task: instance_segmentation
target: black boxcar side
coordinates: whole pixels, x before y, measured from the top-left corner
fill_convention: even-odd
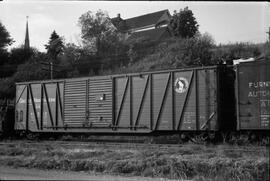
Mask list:
[[[99,132],[106,133],[148,133],[158,131],[172,131],[176,132],[185,131],[206,131],[204,130],[216,131],[224,129],[232,130],[233,119],[225,119],[229,114],[225,110],[229,107],[233,106],[230,101],[226,103],[226,107],[222,106],[227,99],[225,98],[231,88],[225,91],[221,91],[229,81],[226,77],[226,66],[213,66],[211,67],[206,67],[160,71],[129,74],[115,75],[46,81],[25,82],[16,84],[16,114],[15,130],[28,130],[34,132],[78,132],[95,133]],[[226,120],[226,125],[220,122]]]

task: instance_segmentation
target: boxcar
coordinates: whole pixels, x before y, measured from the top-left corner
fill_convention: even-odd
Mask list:
[[[234,116],[233,109],[234,106],[228,97],[233,89],[233,87],[229,87],[227,75],[229,70],[224,66],[212,66],[208,67],[182,69],[117,75],[101,76],[67,79],[29,82],[17,83],[16,86],[15,130],[27,130],[33,132],[58,132],[109,133],[148,133],[160,131],[172,132],[187,131],[206,131],[204,130],[216,131],[224,129],[234,129],[235,120],[227,117]]]
[[[236,65],[236,85],[237,111],[237,126],[238,130],[270,130],[270,61],[265,60],[263,61],[258,61],[242,63]]]

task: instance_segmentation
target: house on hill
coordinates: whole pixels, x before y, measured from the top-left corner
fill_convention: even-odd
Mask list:
[[[140,39],[145,39],[150,40],[157,41],[170,37],[171,35],[168,28],[169,21],[170,23],[171,16],[168,10],[163,10],[161,11],[160,11],[135,17],[127,19],[122,19],[120,14],[117,15],[117,17],[111,19],[111,20],[113,24],[123,35],[124,40],[127,42],[133,42]]]

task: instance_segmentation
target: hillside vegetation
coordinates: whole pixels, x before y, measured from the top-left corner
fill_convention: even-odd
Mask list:
[[[176,38],[161,42],[156,45],[149,47],[146,46],[150,43],[137,43],[135,47],[130,52],[129,50],[128,64],[115,67],[111,69],[107,69],[99,73],[103,75],[118,73],[125,73],[147,71],[170,69],[179,68],[205,66],[216,65],[222,63],[232,64],[232,60],[243,58],[243,59],[252,58],[259,58],[263,57],[268,60],[270,56],[270,43],[261,44],[241,43],[230,44],[222,45],[215,45],[213,39],[208,34],[204,34],[193,38],[187,39]]]
[[[130,42],[124,41],[121,29],[114,26],[106,11],[99,10],[95,13],[88,11],[78,18],[78,23],[81,29],[81,44],[77,45],[65,42],[63,37],[53,31],[48,42],[45,46],[47,52],[40,52],[36,48],[20,46],[7,51],[7,47],[11,45],[14,41],[0,21],[0,34],[4,35],[0,42],[0,99],[11,99],[15,97],[15,82],[50,79],[70,78],[86,76],[115,74],[159,70],[200,66],[205,66],[214,65],[222,63],[232,64],[232,60],[242,58],[262,58],[270,59],[270,42],[258,44],[254,44],[246,42],[242,42],[230,44],[217,45],[211,35],[207,33],[201,34],[199,31],[199,25],[191,10],[187,7],[177,12],[176,10],[168,23],[167,28],[171,35],[168,39],[153,40],[148,37],[140,37]],[[52,74],[50,71],[50,64],[54,64]]]
[[[104,56],[88,55],[86,49],[69,44],[65,48],[63,53],[55,63],[55,67],[54,78],[68,78],[85,76],[102,75],[148,71],[190,67],[215,65],[221,63],[226,63],[231,64],[234,59],[255,57],[254,58],[264,57],[265,59],[269,59],[270,55],[270,43],[261,44],[239,43],[223,45],[215,45],[213,39],[208,34],[188,39],[175,38],[160,42],[137,42],[132,45],[132,47],[123,47],[128,52],[117,55]],[[24,63],[10,64],[14,66],[8,76],[3,75],[0,79],[0,98],[7,97],[12,98],[15,94],[15,82],[50,79],[50,74],[48,66],[44,65],[43,62],[48,62],[46,54],[33,51],[29,59],[23,60],[21,61]]]

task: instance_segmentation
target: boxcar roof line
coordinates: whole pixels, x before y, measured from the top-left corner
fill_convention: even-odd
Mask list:
[[[212,66],[193,67],[192,67],[177,69],[158,70],[152,71],[145,71],[132,73],[114,74],[105,75],[91,76],[87,76],[72,78],[55,79],[51,80],[50,79],[44,80],[38,80],[30,81],[18,82],[14,83],[17,85],[28,84],[35,84],[46,83],[50,83],[63,82],[67,80],[82,80],[93,79],[97,79],[107,77],[113,78],[116,77],[120,77],[135,76],[139,76],[154,73],[164,73],[169,72],[186,71],[195,70],[210,69],[215,68],[219,65],[214,65]]]

